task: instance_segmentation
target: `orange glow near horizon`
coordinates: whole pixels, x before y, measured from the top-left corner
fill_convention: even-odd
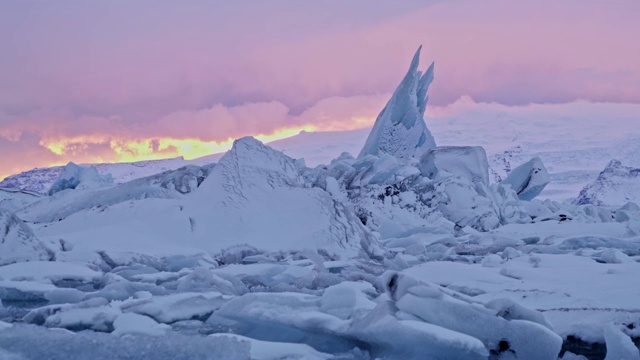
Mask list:
[[[0,181],[8,176],[37,167],[50,167],[64,165],[70,161],[82,164],[132,162],[173,158],[183,156],[187,161],[205,156],[223,153],[231,149],[235,138],[230,137],[224,140],[216,141],[207,141],[195,138],[152,137],[154,138],[124,137],[113,135],[82,135],[73,137],[43,137],[39,144],[56,156],[43,163],[32,163],[27,167],[2,169],[8,173],[0,173]],[[348,119],[336,119],[317,125],[308,124],[277,129],[270,133],[264,134],[248,134],[264,143],[268,143],[292,137],[303,131],[311,132],[334,131],[343,131],[361,129],[372,125],[375,119],[368,116],[355,116]]]
[[[39,144],[57,155],[72,160],[76,157],[81,158],[90,158],[110,162],[134,162],[138,161],[163,159],[181,156],[188,160],[214,154],[222,153],[231,149],[235,139],[230,137],[221,141],[205,141],[194,138],[175,138],[165,137],[141,139],[120,139],[109,136],[82,136],[73,138],[51,139],[43,139]],[[331,123],[323,126],[311,125],[278,129],[268,134],[257,134],[251,135],[262,142],[267,143],[288,138],[297,135],[302,131],[312,132],[321,131],[339,131],[359,129],[371,125],[374,119],[364,118],[358,118],[346,123]],[[105,159],[105,155],[99,157],[88,154],[90,145],[102,145],[109,148],[110,159]]]
[[[108,145],[116,162],[132,162],[144,160],[153,160],[181,156],[188,160],[228,151],[233,145],[234,138],[230,138],[220,141],[205,141],[193,138],[186,138],[180,139],[164,137],[149,139],[116,139],[109,137],[86,137],[82,136],[73,138],[51,139],[41,140],[40,145],[57,155],[72,157],[88,149],[89,145]],[[292,137],[303,131],[317,131],[317,127],[310,125],[302,127],[279,129],[270,134],[262,134],[252,135],[257,139],[265,143]]]

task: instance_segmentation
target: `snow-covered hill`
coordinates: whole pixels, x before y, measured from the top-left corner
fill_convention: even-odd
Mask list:
[[[566,175],[613,155],[633,161],[637,146],[632,133],[621,136],[598,127],[599,137],[568,149],[569,139],[535,136],[570,133],[576,129],[551,116],[532,125],[529,118],[507,117],[477,113],[472,104],[465,104],[476,117],[470,120],[453,111],[429,120],[437,145],[419,140],[429,131],[422,116],[427,80],[419,76],[415,64],[377,120],[364,152],[359,151],[368,135],[364,132],[304,134],[267,145],[249,137],[236,140],[232,149],[218,160],[211,157],[190,162],[178,159],[142,164],[109,165],[115,183],[98,166],[95,171],[70,164],[59,175],[49,196],[14,190],[0,191],[0,358],[112,358],[355,359],[574,359],[578,357],[640,359],[640,321],[638,306],[640,284],[640,207],[635,204],[600,206],[598,201],[583,205],[542,198],[557,177],[578,185]],[[625,191],[634,191],[635,172],[612,162],[596,182],[610,190],[624,178]],[[473,121],[489,117],[491,125],[468,134]],[[410,146],[398,146],[396,135],[409,132]],[[12,179],[22,186],[30,183],[28,174]],[[609,200],[620,200],[597,187],[590,187]],[[531,130],[514,137],[513,128]],[[394,114],[410,114],[412,119],[398,118]]]
[[[576,201],[577,204],[592,204],[604,206],[614,206],[631,202],[640,203],[640,168],[636,168],[623,165],[619,160],[612,160],[598,176],[594,181],[583,188]]]

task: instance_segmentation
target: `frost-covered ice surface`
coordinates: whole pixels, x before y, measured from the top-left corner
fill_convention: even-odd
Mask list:
[[[510,176],[496,181],[495,163],[478,144],[419,145],[411,142],[429,133],[422,119],[432,68],[422,77],[417,73],[417,58],[379,120],[387,125],[375,129],[365,151],[357,159],[345,152],[322,165],[311,167],[252,138],[242,138],[215,164],[184,164],[112,184],[101,181],[103,173],[71,167],[90,180],[76,184],[76,176],[62,173],[51,197],[15,190],[2,190],[0,208],[0,359],[399,359],[638,359],[640,326],[640,206],[616,195],[618,184],[625,184],[625,191],[637,197],[633,170],[614,162],[588,191],[590,202],[582,204],[545,199],[543,193],[554,181],[536,156],[513,156],[507,163]],[[407,134],[409,148],[389,148],[398,134]]]

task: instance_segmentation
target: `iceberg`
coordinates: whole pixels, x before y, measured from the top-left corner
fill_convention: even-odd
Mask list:
[[[434,77],[434,63],[422,74],[418,69],[421,45],[414,56],[410,66],[409,70],[385,107],[378,116],[369,136],[359,155],[360,158],[370,155],[380,156],[385,153],[401,159],[419,157],[427,150],[436,146],[435,141],[424,121],[424,114],[428,100],[427,91]]]

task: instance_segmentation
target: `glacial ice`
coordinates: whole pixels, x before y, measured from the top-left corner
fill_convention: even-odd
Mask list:
[[[422,175],[432,179],[441,178],[453,175],[463,177],[480,186],[489,186],[489,177],[487,157],[483,147],[438,147],[430,149],[421,156],[419,167]]]
[[[180,193],[185,194],[195,191],[209,174],[216,164],[215,163],[202,166],[188,165],[178,169],[166,171],[159,174],[149,176],[133,180],[127,183],[129,187],[135,187],[154,186],[171,190],[174,190]]]
[[[64,168],[58,178],[51,186],[48,192],[48,195],[52,195],[61,191],[69,189],[76,189],[80,190],[97,188],[114,184],[111,175],[100,175],[94,165],[87,168],[79,166],[72,162],[69,162]]]
[[[511,186],[521,200],[529,201],[538,196],[550,181],[549,175],[540,158],[534,157],[529,161],[513,169],[509,175],[500,184]]]
[[[381,156],[387,154],[403,159],[414,157],[419,157],[427,150],[436,146],[435,141],[424,121],[424,114],[428,100],[427,91],[434,77],[434,66],[433,62],[423,75],[418,69],[421,47],[419,47],[412,60],[409,70],[385,107],[378,116],[362,150],[359,154],[359,158],[369,155]]]

